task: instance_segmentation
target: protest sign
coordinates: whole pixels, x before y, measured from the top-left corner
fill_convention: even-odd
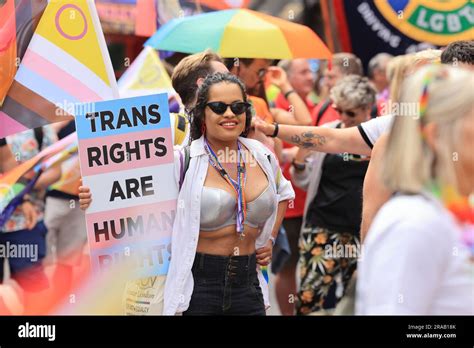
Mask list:
[[[170,243],[178,193],[174,177],[173,148],[171,134],[167,94],[161,94],[141,97],[98,102],[87,108],[80,108],[89,111],[76,113],[76,123],[79,142],[79,153],[83,185],[90,188],[93,200],[86,212],[87,233],[93,272],[102,272],[125,261],[132,263],[133,278],[167,275],[171,249]]]

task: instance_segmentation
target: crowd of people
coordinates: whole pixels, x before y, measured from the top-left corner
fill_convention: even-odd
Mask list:
[[[222,58],[211,50],[187,56],[173,68],[172,83],[181,104],[180,112],[170,114],[174,146],[175,180],[179,195],[171,242],[171,260],[164,286],[164,300],[159,312],[168,315],[264,315],[270,305],[269,290],[275,291],[278,308],[283,315],[374,314],[474,314],[474,152],[474,41],[456,41],[441,50],[427,50],[396,57],[381,52],[369,62],[366,77],[361,60],[351,53],[337,53],[314,72],[310,60],[300,59],[275,61],[263,59]],[[60,281],[72,286],[75,270],[88,253],[84,215],[94,196],[103,194],[82,185],[74,195],[49,188],[62,174],[59,166],[44,172],[29,195],[1,229],[0,244],[35,244],[38,249],[38,260],[22,258],[0,259],[8,264],[10,279],[22,295],[25,308],[36,297],[27,295],[56,287]],[[74,130],[74,122],[47,126],[0,139],[0,172],[5,173]],[[0,312],[12,312],[12,307],[2,299],[2,288],[0,284]],[[269,284],[261,272],[268,265],[276,275]],[[45,274],[45,264],[54,265],[53,277]],[[0,264],[0,279],[6,281],[7,277]],[[269,93],[269,86],[277,90],[276,94]]]

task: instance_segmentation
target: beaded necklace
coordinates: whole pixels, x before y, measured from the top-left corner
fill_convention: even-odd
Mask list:
[[[246,218],[247,211],[246,206],[246,201],[244,191],[246,180],[246,169],[242,154],[242,150],[240,142],[237,142],[238,151],[237,152],[238,156],[237,171],[237,181],[233,180],[223,167],[215,153],[206,139],[204,139],[205,145],[204,147],[209,159],[209,162],[234,190],[236,192],[237,200],[236,230],[242,240],[245,235],[243,234],[244,228],[244,222]]]

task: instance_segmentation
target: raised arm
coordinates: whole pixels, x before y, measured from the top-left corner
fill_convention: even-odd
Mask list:
[[[284,125],[278,124],[278,138],[303,148],[326,153],[342,153],[346,152],[355,154],[366,155],[371,155],[371,149],[363,139],[357,127],[353,127],[345,129],[336,129],[325,127]],[[255,127],[265,134],[269,136],[273,135],[277,126],[273,124],[269,124],[263,121],[256,120]]]
[[[289,82],[285,71],[279,67],[270,67],[268,70],[269,81],[279,88],[281,92],[286,96],[289,103],[292,107],[292,112],[273,108],[270,110],[276,122],[285,124],[302,125],[310,125],[312,121],[311,115],[304,101],[293,89],[293,88]]]

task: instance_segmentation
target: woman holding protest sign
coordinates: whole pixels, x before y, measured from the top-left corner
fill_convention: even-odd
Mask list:
[[[250,129],[251,115],[244,86],[236,76],[217,73],[206,78],[200,87],[196,104],[191,114],[191,145],[175,153],[175,171],[176,183],[180,188],[177,211],[172,234],[172,257],[165,287],[164,304],[164,314],[169,315],[180,313],[187,315],[265,315],[265,309],[268,305],[268,288],[258,265],[267,266],[271,260],[272,247],[289,200],[295,196],[290,184],[281,174],[276,158],[267,148],[257,141],[245,138]],[[87,208],[92,198],[88,188],[81,187],[81,207]]]

